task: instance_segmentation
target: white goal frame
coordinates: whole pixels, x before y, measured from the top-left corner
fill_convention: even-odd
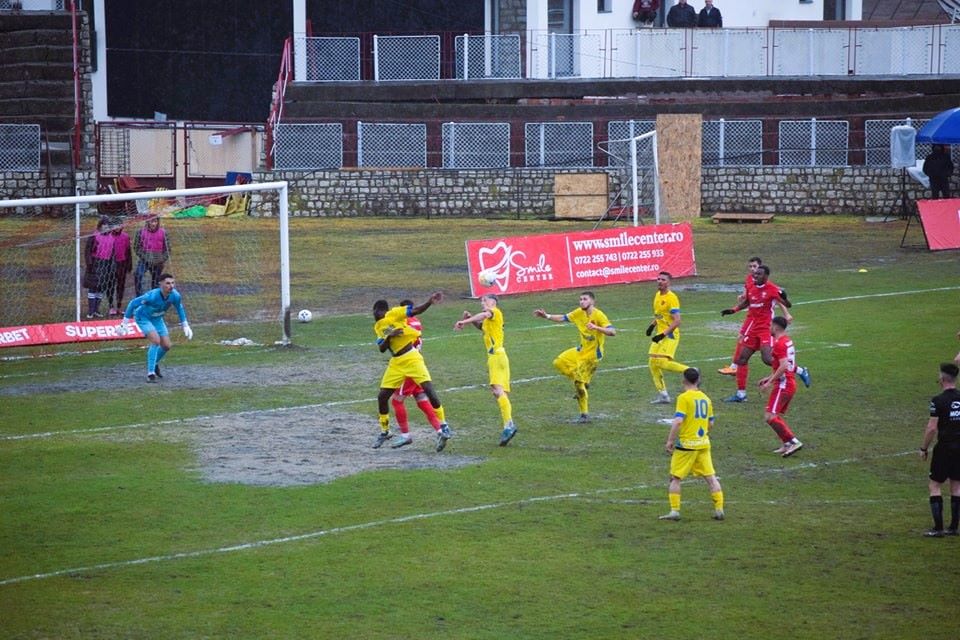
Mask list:
[[[639,226],[639,177],[637,151],[638,143],[649,138],[653,139],[651,145],[653,157],[653,174],[654,218],[655,224],[660,224],[661,203],[660,198],[660,182],[657,133],[655,130],[643,134],[630,140],[631,169],[633,200],[632,204],[633,212],[633,226]]]
[[[74,205],[75,215],[76,320],[80,322],[82,299],[82,276],[83,264],[81,242],[81,205],[101,203],[197,196],[220,195],[258,191],[278,191],[278,202],[280,269],[280,286],[282,337],[278,344],[290,345],[289,313],[291,300],[290,284],[288,185],[286,180],[238,185],[114,194],[31,198],[15,200],[0,200],[0,208],[34,207]]]

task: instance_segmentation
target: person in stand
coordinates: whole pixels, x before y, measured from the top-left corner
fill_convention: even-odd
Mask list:
[[[377,300],[373,305],[374,329],[377,346],[381,353],[390,352],[391,357],[381,380],[377,401],[380,433],[372,448],[378,448],[392,437],[389,427],[389,400],[395,391],[401,387],[406,379],[410,378],[422,388],[441,423],[441,428],[437,435],[436,452],[442,451],[453,434],[446,422],[444,409],[436,392],[421,352],[413,347],[421,332],[408,324],[408,318],[418,316],[444,298],[440,291],[433,293],[427,301],[417,306],[412,305],[391,307],[385,299]]]
[[[931,195],[933,199],[951,199],[950,178],[954,171],[954,165],[946,146],[941,144],[934,144],[930,153],[925,159],[922,170],[930,179]]]
[[[775,316],[771,322],[771,334],[773,338],[771,375],[759,379],[759,389],[771,389],[765,412],[765,420],[778,436],[783,444],[773,452],[787,458],[803,447],[783,418],[796,391],[795,373],[796,367],[796,354],[795,347],[790,336],[786,334],[787,320],[781,316]]]
[[[420,385],[410,378],[406,378],[402,386],[392,394],[390,401],[401,435],[390,447],[396,449],[412,444],[413,440],[409,433],[409,423],[405,403],[406,397],[413,397],[417,405],[424,414],[436,433],[438,437],[443,426],[437,417],[426,393]],[[414,348],[422,352],[422,324],[416,316],[407,317],[407,324],[415,330],[421,332],[421,337],[418,337],[414,344]],[[413,302],[408,299],[400,301],[400,306],[413,306]]]
[[[169,237],[165,230],[161,227],[159,217],[151,217],[137,233],[134,239],[134,250],[138,259],[134,280],[136,296],[140,296],[143,292],[143,277],[148,270],[151,275],[151,288],[157,287],[166,262],[170,259],[170,242]]]
[[[697,14],[694,8],[687,4],[687,0],[678,0],[677,4],[671,7],[667,15],[667,26],[674,28],[695,28],[697,25]]]
[[[123,313],[123,300],[128,276],[132,270],[132,257],[130,237],[123,229],[123,221],[117,217],[113,224],[112,232],[113,236],[113,278],[107,289],[107,296],[110,309],[109,313],[110,317]]]
[[[656,19],[660,4],[658,0],[635,0],[632,10],[632,18],[641,24],[648,27],[653,27]]]
[[[454,324],[454,330],[461,330],[464,326],[471,324],[481,331],[487,355],[487,363],[490,389],[500,410],[503,426],[499,446],[506,446],[518,431],[512,419],[512,405],[509,398],[510,388],[510,370],[509,361],[504,346],[504,316],[498,305],[498,298],[493,293],[481,296],[481,311],[475,314],[465,310],[461,319]]]
[[[942,392],[930,400],[929,417],[919,451],[921,460],[927,460],[930,445],[936,437],[936,444],[931,456],[929,478],[929,501],[934,527],[924,534],[929,537],[957,536],[960,523],[960,391],[955,387],[960,368],[954,363],[940,364],[939,382]],[[948,528],[944,531],[942,485],[949,480],[950,487],[951,520]]]
[[[699,12],[697,26],[701,28],[718,28],[723,26],[721,12],[714,5],[712,0],[705,0],[705,7]]]
[[[580,340],[578,346],[566,350],[559,354],[553,362],[554,367],[563,375],[572,380],[575,388],[575,395],[580,412],[577,422],[583,424],[590,422],[589,409],[589,385],[604,355],[605,339],[616,335],[616,330],[602,311],[596,307],[594,292],[586,291],[579,295],[579,308],[565,314],[549,314],[543,308],[534,310],[534,315],[556,323],[569,322],[575,325],[578,331]]]
[[[653,321],[647,328],[646,335],[652,337],[648,352],[648,365],[657,394],[650,404],[669,404],[670,400],[663,373],[667,371],[682,373],[688,369],[687,365],[679,363],[675,359],[680,340],[681,315],[679,297],[669,288],[673,277],[669,272],[663,271],[658,274],[656,291],[653,301]]]
[[[120,335],[130,334],[129,321],[133,319],[150,344],[147,350],[147,382],[154,383],[161,377],[159,363],[170,349],[172,345],[164,317],[167,310],[172,306],[176,309],[184,336],[191,341],[194,334],[188,322],[180,293],[175,288],[175,277],[168,272],[160,275],[160,283],[158,287],[130,301],[124,314],[119,331]]]
[[[104,296],[104,292],[113,284],[113,252],[114,238],[108,216],[101,216],[98,221],[95,233],[87,238],[84,254],[86,268],[83,281],[83,286],[88,289],[87,298],[88,304],[87,319],[102,318],[103,314],[99,310],[100,303]]]
[[[670,510],[666,515],[660,516],[660,520],[680,520],[681,496],[681,481],[690,474],[703,477],[708,484],[714,509],[713,520],[724,520],[724,496],[712,462],[709,433],[714,424],[714,414],[711,399],[699,388],[700,374],[696,368],[687,368],[683,373],[683,392],[677,396],[675,415],[664,447],[671,457],[668,495]]]

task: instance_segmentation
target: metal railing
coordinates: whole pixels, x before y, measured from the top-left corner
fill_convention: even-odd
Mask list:
[[[480,79],[504,79],[524,77],[536,79],[577,78],[709,77],[922,75],[960,73],[960,24],[880,28],[769,28],[590,30],[569,34],[532,30],[516,34],[474,34],[364,35],[360,37],[297,38],[296,45],[306,56],[305,76],[296,81]]]

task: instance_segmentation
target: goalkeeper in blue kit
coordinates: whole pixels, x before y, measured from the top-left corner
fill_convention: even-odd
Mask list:
[[[175,279],[171,274],[165,273],[160,276],[159,287],[151,290],[131,300],[126,308],[119,331],[122,336],[133,331],[129,327],[129,320],[133,319],[147,339],[151,343],[147,350],[147,381],[153,383],[162,377],[159,367],[159,362],[170,349],[172,345],[164,318],[164,314],[171,306],[176,309],[184,335],[189,341],[194,335],[188,323],[180,294],[175,288]]]

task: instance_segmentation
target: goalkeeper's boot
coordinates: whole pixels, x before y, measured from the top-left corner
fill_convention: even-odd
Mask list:
[[[437,432],[436,451],[441,452],[445,447],[448,441],[453,435],[448,424],[443,423],[440,430]]]
[[[401,435],[397,442],[391,445],[391,449],[397,449],[409,445],[413,443],[412,437],[406,434],[401,434]]]
[[[514,436],[518,430],[511,419],[505,427],[502,432],[501,437],[499,442],[499,446],[506,446]]]
[[[154,373],[158,379],[162,379],[164,377],[161,373],[159,365],[157,364],[154,369]]]
[[[663,520],[680,521],[680,512],[672,509],[669,513],[659,517],[658,520]]]
[[[736,393],[728,397],[723,399],[723,402],[728,403],[738,403],[747,402],[747,398],[745,394],[741,395]]]
[[[147,375],[147,382],[150,383],[156,383],[157,381],[157,376],[155,373],[151,373]]]
[[[811,387],[811,376],[808,367],[801,367],[797,369],[796,374],[802,381],[807,388]]]
[[[389,431],[382,431],[378,436],[373,446],[374,450],[380,448],[382,445],[393,437],[392,433],[388,430]]]
[[[924,533],[924,536],[928,537],[941,538],[945,536],[943,529],[930,529]]]

